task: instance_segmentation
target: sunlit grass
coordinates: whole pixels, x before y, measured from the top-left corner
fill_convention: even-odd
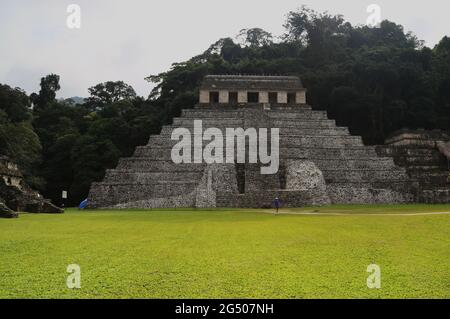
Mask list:
[[[423,298],[450,297],[450,215],[391,216],[381,215],[368,216],[357,214],[383,213],[396,214],[430,212],[450,212],[450,205],[401,205],[365,206],[337,206],[317,208],[283,209],[289,213],[343,213],[351,215],[285,215],[261,214],[265,210],[242,209],[188,210],[155,210],[87,211],[69,210],[63,215],[39,215],[23,214],[17,220],[0,220],[0,298],[254,298]],[[66,266],[73,263],[81,265],[82,289],[72,291],[66,287]],[[382,289],[368,289],[366,285],[367,265],[377,263],[382,271]]]

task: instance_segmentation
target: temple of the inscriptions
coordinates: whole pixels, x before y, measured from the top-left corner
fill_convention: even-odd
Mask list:
[[[150,137],[147,145],[137,147],[132,158],[121,158],[116,168],[107,171],[103,181],[93,184],[88,198],[90,207],[129,208],[193,207],[250,207],[259,208],[270,207],[274,198],[278,196],[286,208],[313,205],[371,203],[402,203],[422,201],[431,196],[427,191],[435,192],[431,186],[426,186],[408,172],[408,168],[398,162],[394,146],[377,147],[364,145],[361,136],[351,136],[347,127],[338,127],[333,119],[329,119],[325,111],[314,110],[306,101],[306,90],[298,77],[288,76],[207,75],[199,90],[199,103],[194,106],[187,105],[179,117],[174,118],[172,124],[163,126],[161,133]],[[218,161],[211,163],[194,161],[174,163],[172,151],[178,141],[173,139],[173,133],[178,128],[188,129],[195,137],[194,126],[200,119],[202,124],[202,129],[217,128],[225,134],[226,128],[241,128],[246,131],[255,128],[279,129],[278,145],[279,155],[278,170],[272,174],[261,174],[261,168],[267,163],[244,161]],[[445,195],[440,195],[443,202],[448,201],[448,187]],[[200,148],[207,146],[208,141],[202,140]],[[247,151],[246,160],[251,157],[251,151]],[[250,148],[248,140],[245,145]]]
[[[243,76],[212,75],[206,76],[200,88],[199,97],[199,103],[205,105],[211,104],[234,105],[238,105],[259,103],[264,105],[287,104],[306,104],[306,91],[298,77],[290,76]]]

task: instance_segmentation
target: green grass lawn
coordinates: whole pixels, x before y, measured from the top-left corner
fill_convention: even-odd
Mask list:
[[[22,214],[18,220],[0,220],[0,298],[405,298],[450,298],[450,215],[425,215],[409,216],[400,214],[428,212],[450,212],[450,205],[397,205],[393,206],[336,206],[319,208],[287,209],[288,214],[275,216],[263,210],[236,209],[200,210],[156,210],[88,211],[68,210],[64,215],[42,215]],[[381,268],[381,289],[370,289],[366,287],[367,265],[377,263]],[[68,264],[79,264],[81,268],[81,289],[70,290],[66,286]],[[326,215],[294,215],[298,213],[322,213]],[[369,213],[393,215],[357,215]],[[349,214],[335,216],[326,213]]]

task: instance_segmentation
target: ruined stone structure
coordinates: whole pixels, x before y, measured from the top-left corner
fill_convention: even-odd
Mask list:
[[[199,103],[192,109],[184,109],[180,117],[174,118],[172,125],[164,126],[160,134],[150,137],[148,145],[137,147],[132,158],[121,158],[116,169],[108,170],[103,181],[92,185],[89,196],[89,205],[93,207],[138,208],[185,207],[270,207],[275,196],[279,196],[284,207],[295,207],[307,205],[322,205],[334,203],[401,203],[415,201],[417,193],[417,183],[406,174],[406,169],[395,165],[392,157],[378,155],[374,146],[365,146],[360,136],[351,136],[346,127],[337,127],[334,120],[328,119],[326,111],[314,111],[305,101],[305,91],[299,78],[280,76],[211,76],[206,77],[200,89]],[[276,174],[264,175],[260,173],[261,163],[189,163],[175,164],[171,157],[171,149],[178,141],[171,140],[173,129],[180,127],[192,129],[194,120],[202,120],[204,130],[211,127],[220,128],[224,133],[226,128],[279,128],[280,168]],[[204,140],[203,147],[209,142]]]
[[[13,211],[2,202],[0,200],[0,218],[16,218],[18,217],[18,213]]]
[[[0,217],[5,217],[9,218],[18,216],[16,211],[35,213],[62,213],[63,210],[53,205],[50,201],[45,199],[36,191],[30,188],[24,180],[21,172],[16,164],[11,161],[8,157],[0,156]]]
[[[385,141],[385,145],[376,147],[377,153],[381,156],[391,156],[394,160],[395,164],[405,168],[410,178],[418,181],[418,187],[416,201],[424,203],[450,203],[450,137],[447,133],[437,130],[432,131],[420,130],[401,130],[394,133]]]
[[[0,156],[0,177],[7,186],[13,186],[19,189],[23,189],[22,182],[23,184],[23,178],[22,174],[15,163],[11,162],[8,157],[4,156]]]

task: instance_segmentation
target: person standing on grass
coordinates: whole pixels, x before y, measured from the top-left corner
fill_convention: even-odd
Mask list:
[[[277,196],[274,201],[275,210],[275,214],[278,214],[278,211],[280,207],[281,203],[280,199]]]

